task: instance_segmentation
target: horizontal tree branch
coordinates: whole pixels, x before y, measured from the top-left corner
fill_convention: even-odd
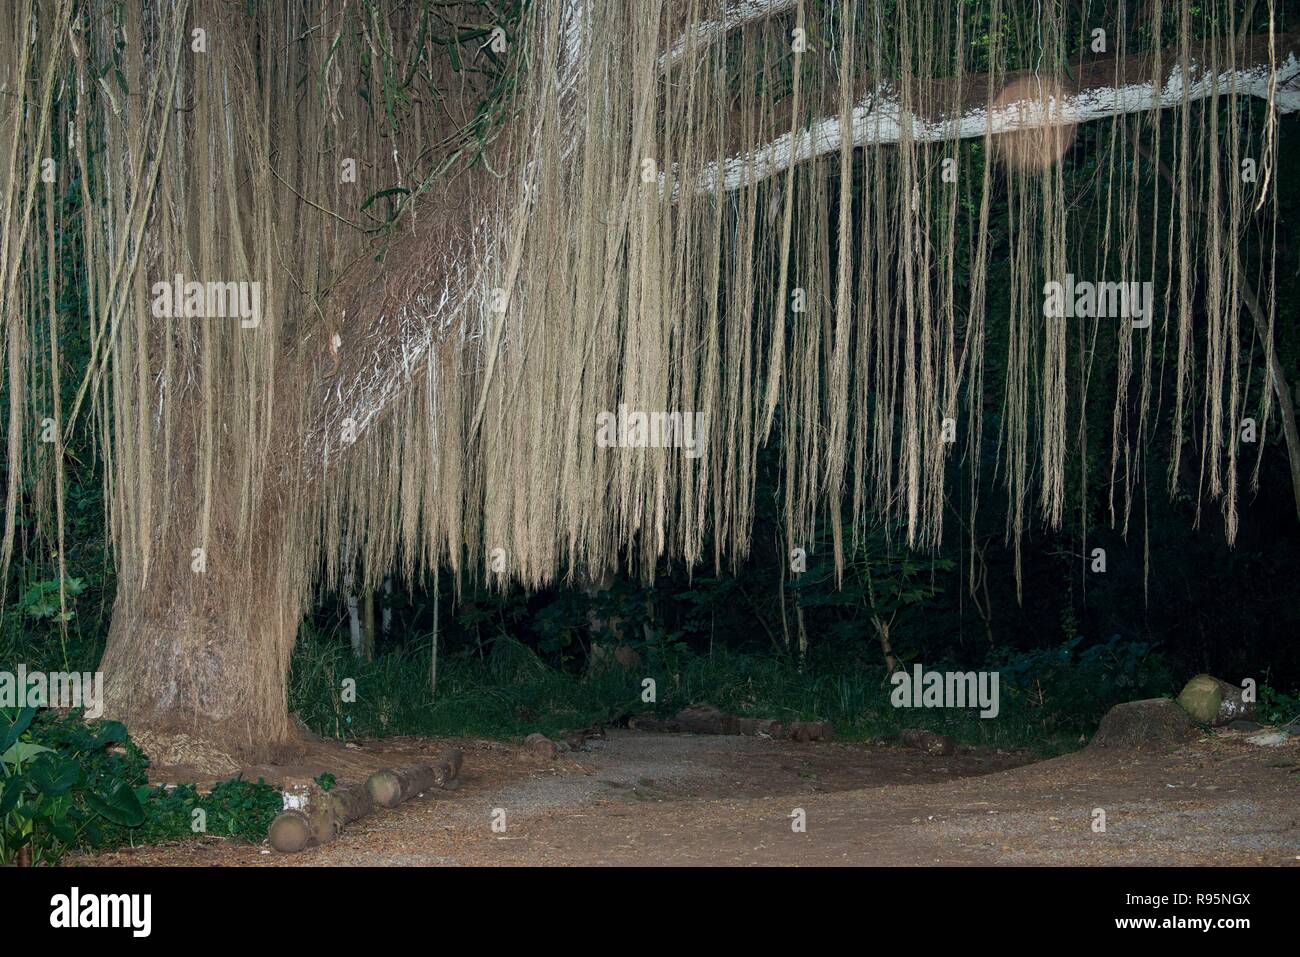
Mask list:
[[[852,113],[850,137],[853,147],[896,144],[904,140],[933,143],[1063,125],[1176,106],[1184,100],[1184,90],[1191,101],[1231,94],[1267,97],[1273,80],[1278,111],[1285,113],[1300,109],[1300,35],[1279,35],[1271,61],[1267,37],[1248,37],[1238,47],[1237,67],[1211,74],[1206,53],[1200,44],[1193,46],[1185,75],[1177,48],[1163,50],[1159,61],[1162,79],[1155,83],[1156,59],[1152,54],[1130,57],[1105,56],[1072,65],[1073,79],[1064,79],[1049,109],[1038,103],[1011,102],[998,106],[988,102],[988,76],[916,81],[910,93],[911,102],[951,105],[947,111],[928,116],[905,108],[902,97],[893,85],[862,80]],[[786,133],[757,148],[743,151],[737,142],[725,151],[729,158],[702,168],[695,180],[696,189],[711,193],[719,187],[727,191],[767,178],[795,164],[838,151],[843,138],[839,114],[819,118],[793,133]],[[1028,71],[1011,72],[1000,78],[996,89],[1004,91],[1019,85],[1040,89],[1043,82]],[[788,99],[774,108],[774,129],[791,129]],[[743,129],[741,117],[733,117],[728,129]],[[838,93],[827,92],[826,102],[838,100]]]
[[[351,445],[343,439],[345,419],[357,437],[401,397],[446,337],[485,337],[484,329],[470,328],[479,310],[496,205],[489,193],[503,184],[475,169],[472,185],[460,184],[461,203],[440,201],[423,206],[421,225],[396,242],[381,270],[352,285],[342,300],[340,361],[331,375],[327,357],[318,362],[313,412],[302,449],[308,470],[323,470]],[[918,81],[912,90],[914,102],[953,104],[948,113],[931,117],[905,111],[898,91],[864,79],[850,127],[853,146],[886,145],[902,141],[937,142],[1072,123],[1180,105],[1186,85],[1193,100],[1220,94],[1267,96],[1273,79],[1277,106],[1283,113],[1300,108],[1300,46],[1295,35],[1278,36],[1272,72],[1267,38],[1251,37],[1239,44],[1236,69],[1212,75],[1198,65],[1206,59],[1200,46],[1193,49],[1185,82],[1177,49],[1162,52],[1162,82],[1154,84],[1155,57],[1101,57],[1071,66],[1075,78],[1061,86],[1059,104],[1046,111],[1014,104],[993,108],[989,102],[987,76]],[[841,149],[841,122],[837,114],[701,170],[694,182],[701,191],[728,190],[774,175],[790,166]],[[728,30],[795,5],[793,0],[743,0],[690,43],[712,42]],[[1000,90],[1031,77],[1026,73],[1009,73],[999,79]],[[779,103],[774,111],[776,127],[789,129],[789,111]],[[580,34],[576,10],[565,21],[568,39]],[[565,73],[572,69],[575,43],[569,42]],[[562,87],[569,90],[573,81],[566,75]]]
[[[473,326],[486,293],[479,287],[490,267],[490,217],[495,207],[486,193],[499,184],[481,166],[463,176],[456,191],[446,190],[421,207],[418,220],[392,243],[382,263],[371,266],[338,289],[329,334],[338,338],[307,351],[304,359],[314,386],[302,447],[304,468],[315,474],[326,470],[407,391],[416,377],[424,374],[438,344],[452,337],[474,338],[486,332]]]
[[[668,71],[683,63],[689,55],[697,55],[735,29],[796,7],[800,0],[740,0],[727,5],[716,18],[700,21],[683,31],[669,49],[660,57],[659,64],[662,73]]]

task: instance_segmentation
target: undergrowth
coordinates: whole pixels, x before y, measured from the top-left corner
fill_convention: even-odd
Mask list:
[[[356,660],[346,645],[322,635],[304,633],[294,659],[290,705],[314,732],[339,739],[393,735],[518,737],[536,731],[552,734],[647,711],[666,717],[690,704],[706,702],[740,716],[798,720],[830,720],[841,738],[862,740],[893,736],[905,727],[923,727],[953,735],[961,743],[1002,748],[1029,748],[1048,755],[1079,746],[1113,703],[1176,692],[1170,668],[1151,645],[1116,638],[1080,651],[1077,640],[1053,649],[1000,656],[986,667],[999,672],[1001,707],[997,719],[981,719],[974,710],[893,708],[884,667],[835,667],[833,655],[826,664],[716,648],[703,654],[663,637],[636,646],[642,661],[628,671],[615,666],[577,670],[549,664],[523,643],[503,633],[486,642],[482,651],[468,650],[440,660],[436,694],[430,691],[430,643],[413,644],[369,662]],[[654,702],[643,701],[647,678],[654,681]],[[926,662],[926,669],[963,670],[942,662]]]
[[[28,707],[0,709],[0,864],[55,864],[70,850],[162,843],[202,835],[229,837],[254,842],[262,840],[273,817],[282,807],[281,792],[260,780],[255,783],[236,778],[218,783],[205,793],[192,785],[154,786],[147,781],[148,758],[131,739],[122,723],[102,720],[84,721],[79,711],[64,713]]]

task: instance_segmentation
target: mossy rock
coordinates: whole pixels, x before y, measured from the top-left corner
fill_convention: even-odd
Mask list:
[[[1239,719],[1247,720],[1253,717],[1255,703],[1243,701],[1243,689],[1206,674],[1200,674],[1190,679],[1176,700],[1196,722],[1216,726],[1222,726]]]
[[[1114,706],[1105,716],[1089,746],[1117,749],[1154,749],[1174,747],[1187,741],[1195,736],[1195,728],[1189,715],[1174,701],[1161,697],[1130,702]]]

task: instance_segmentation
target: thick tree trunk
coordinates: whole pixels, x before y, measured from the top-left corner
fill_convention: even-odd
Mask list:
[[[279,762],[301,746],[303,733],[289,715],[287,693],[290,657],[301,615],[301,590],[278,574],[278,556],[274,545],[257,555],[222,549],[219,541],[210,545],[200,559],[190,549],[164,548],[152,560],[147,581],[142,581],[139,561],[124,563],[103,661],[105,716],[124,722],[156,763],[201,763],[215,748],[237,763]],[[277,535],[267,535],[264,541],[279,542]]]

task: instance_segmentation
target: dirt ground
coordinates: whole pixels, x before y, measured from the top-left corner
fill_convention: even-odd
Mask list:
[[[1246,743],[1247,733],[1221,732],[1166,753],[1089,749],[1032,764],[1029,755],[984,751],[937,757],[895,747],[855,743],[798,743],[755,738],[613,731],[584,751],[542,761],[513,744],[482,740],[389,739],[343,748],[330,744],[311,756],[343,780],[360,779],[371,769],[408,762],[454,745],[466,754],[461,782],[455,790],[432,792],[354,823],[332,844],[291,856],[217,838],[70,858],[68,864],[280,866],[361,865],[745,865],[924,865],[928,864],[1149,865],[1231,864],[1300,865],[1300,738],[1269,749]],[[246,768],[246,775],[280,781],[317,772],[306,764],[298,768]],[[1095,809],[1105,810],[1105,832],[1094,831]],[[798,808],[806,816],[806,832],[793,830]],[[499,810],[504,811],[505,832],[492,830]]]

